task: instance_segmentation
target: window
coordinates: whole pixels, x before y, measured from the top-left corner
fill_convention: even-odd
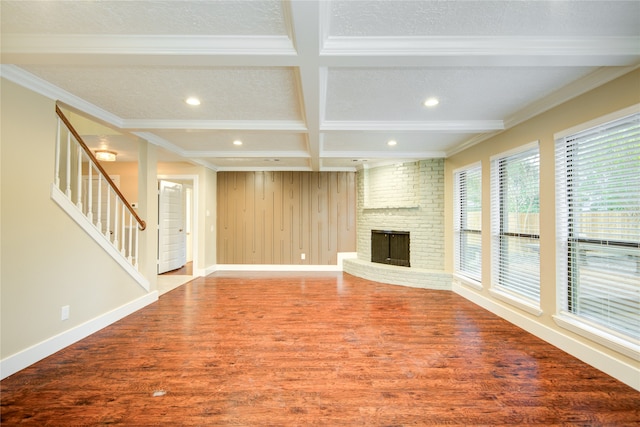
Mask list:
[[[538,143],[534,142],[509,153],[502,154],[492,158],[492,239],[493,261],[492,288],[499,296],[503,296],[533,310],[537,314],[540,296],[539,239],[539,150]]]
[[[481,263],[482,259],[481,242],[481,204],[482,200],[481,185],[481,164],[476,165],[454,172],[454,236],[455,240],[454,244],[455,268],[456,273],[479,282],[481,281]]]
[[[607,122],[596,125],[586,124],[584,130],[570,130],[556,137],[557,229],[557,268],[558,286],[562,287],[562,300],[559,304],[565,312],[602,334],[638,342],[640,338],[640,113],[632,114],[628,111],[614,119],[608,117]]]

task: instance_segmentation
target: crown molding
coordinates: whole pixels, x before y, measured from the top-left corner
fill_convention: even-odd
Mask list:
[[[188,152],[160,137],[150,132],[133,132],[131,133],[152,144],[162,148],[184,158],[184,161],[205,167],[213,171],[217,171],[219,170],[217,166],[201,158],[193,158],[188,155]]]
[[[551,94],[541,99],[530,104],[524,108],[509,116],[505,120],[505,129],[508,129],[531,118],[572,99],[607,83],[640,67],[640,65],[625,67],[602,67],[575,81],[555,91]]]
[[[60,101],[67,105],[113,126],[118,128],[122,128],[123,120],[119,117],[76,96],[14,65],[2,64],[0,67],[0,75],[4,78],[11,81],[32,91],[53,100]]]
[[[215,172],[220,171],[220,168],[216,165],[205,160],[201,159],[188,159],[187,161],[193,164],[199,165],[211,170]]]
[[[330,132],[334,131],[345,132],[353,131],[354,132],[364,131],[383,132],[396,132],[400,131],[405,132],[422,132],[445,133],[474,133],[495,130],[504,130],[504,125],[502,120],[468,120],[464,121],[358,121],[324,121],[320,127],[320,132]]]
[[[445,158],[452,156],[486,140],[498,134],[503,131],[495,131],[497,132],[485,133],[476,135],[458,145],[453,149],[446,152],[445,154]]]
[[[627,67],[602,67],[587,75],[555,91],[551,94],[541,99],[530,104],[524,108],[506,118],[504,130],[509,129],[570,100],[590,91],[634,70],[640,68],[640,64]],[[494,132],[477,135],[459,145],[453,150],[447,152],[445,157],[450,157],[475,145],[491,138],[501,132]]]
[[[158,146],[176,154],[182,157],[187,157],[188,152],[170,142],[165,139],[158,136],[150,132],[132,132],[132,134],[137,136],[142,139],[154,145]]]

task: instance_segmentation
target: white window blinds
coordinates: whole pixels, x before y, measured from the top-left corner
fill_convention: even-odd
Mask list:
[[[493,261],[492,288],[502,291],[533,306],[539,306],[540,293],[539,244],[539,150],[537,142],[524,147],[517,152],[497,156],[492,159],[492,241]]]
[[[481,168],[479,164],[454,172],[454,236],[455,240],[454,245],[455,269],[457,273],[477,281],[481,282],[481,264],[482,260],[481,241],[481,210],[482,206],[481,179]]]
[[[580,318],[614,333],[640,340],[640,112],[556,140],[557,225],[558,245],[557,255],[558,285],[564,288],[562,305],[564,310]]]

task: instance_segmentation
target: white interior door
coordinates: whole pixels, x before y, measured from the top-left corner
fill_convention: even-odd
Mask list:
[[[186,245],[183,200],[183,188],[182,184],[161,180],[159,187],[159,225],[158,234],[159,238],[158,251],[158,274],[177,269],[185,265],[186,261]]]

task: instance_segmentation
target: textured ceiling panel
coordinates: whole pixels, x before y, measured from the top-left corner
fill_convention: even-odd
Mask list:
[[[1,24],[5,33],[83,34],[110,34],[165,35],[170,34],[193,35],[287,35],[281,0],[225,1],[157,1],[153,0],[135,1],[11,1],[3,0],[1,4],[2,12]]]
[[[331,68],[328,73],[326,112],[326,120],[399,121],[452,120],[481,120],[500,119],[578,78],[588,73],[593,68],[542,68],[520,67],[478,68],[467,67],[463,68],[379,68],[375,69],[353,68]],[[429,97],[438,97],[441,103],[435,108],[424,107],[423,103]]]
[[[293,68],[259,67],[183,68],[138,67],[79,67],[27,66],[26,70],[124,119],[221,120],[299,120],[301,115]],[[189,96],[198,96],[202,103],[199,107],[190,107],[183,102]]]
[[[253,151],[295,151],[302,152],[307,149],[305,137],[303,134],[290,133],[249,133],[237,131],[232,132],[214,131],[156,131],[155,134],[177,146],[184,150],[193,151],[201,151],[218,150],[243,154]],[[237,146],[232,143],[236,140],[242,141],[242,146]]]
[[[331,36],[360,37],[369,36],[459,36],[463,35],[496,36],[579,36],[583,35],[622,36],[638,35],[640,30],[640,2],[636,1],[433,1],[364,1],[338,0],[331,3],[329,32]]]

